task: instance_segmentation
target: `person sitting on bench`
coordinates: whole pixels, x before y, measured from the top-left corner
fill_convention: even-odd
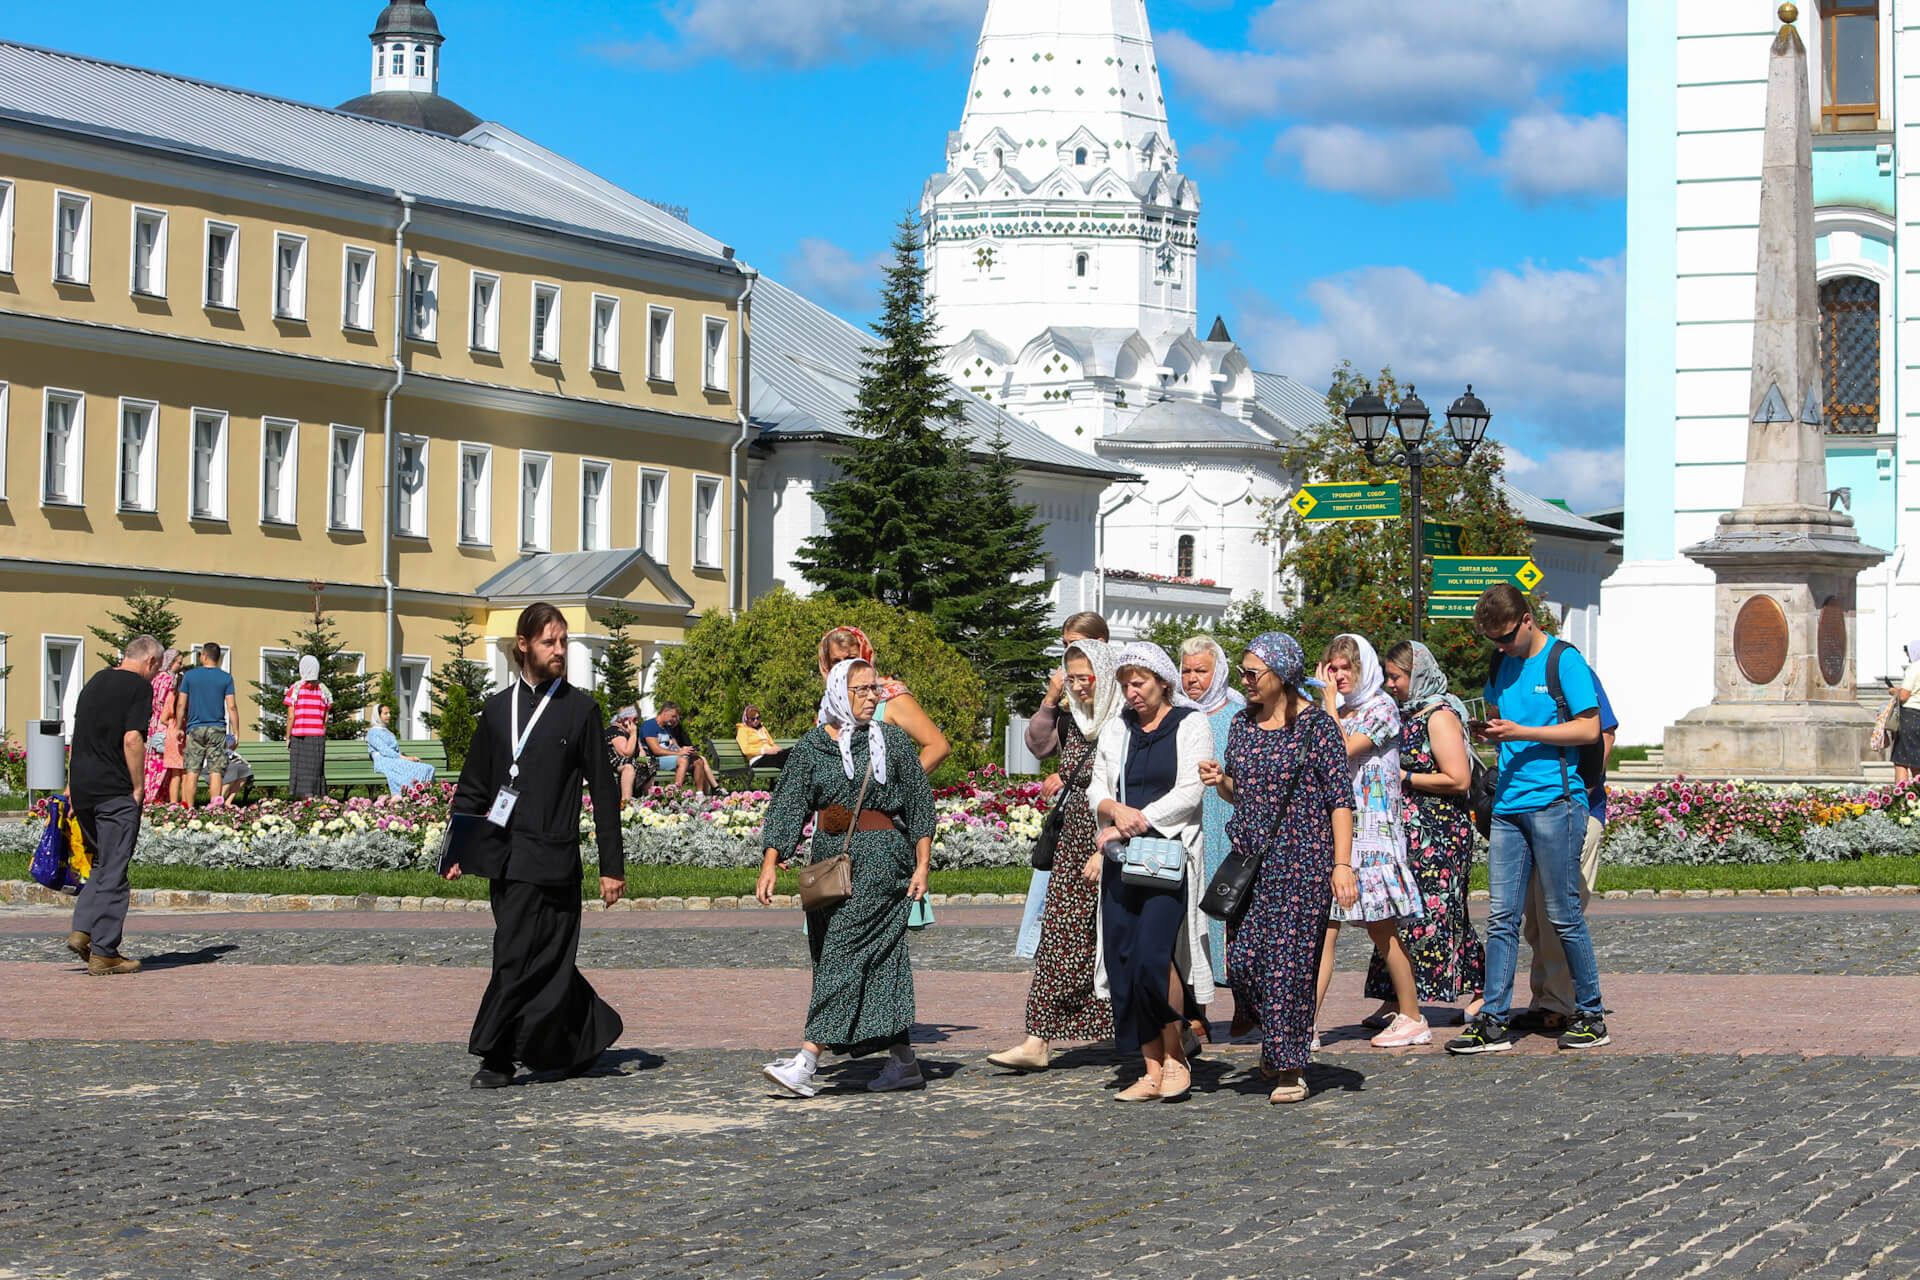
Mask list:
[[[789,750],[780,748],[771,733],[765,728],[759,709],[751,703],[743,708],[741,719],[736,728],[736,743],[747,761],[749,769],[762,768],[778,769],[784,767],[789,755]]]
[[[717,789],[712,769],[692,745],[680,736],[682,714],[677,704],[669,702],[662,705],[656,715],[641,724],[641,736],[647,752],[655,761],[657,771],[663,773],[670,763],[674,772],[672,786],[685,787],[691,774],[693,789],[703,794]]]

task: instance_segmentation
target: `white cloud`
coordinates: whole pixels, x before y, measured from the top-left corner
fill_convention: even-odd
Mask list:
[[[1564,500],[1576,513],[1585,514],[1621,504],[1624,485],[1624,448],[1603,449],[1570,448],[1553,450],[1538,460],[1509,445],[1504,446],[1507,477],[1513,484],[1544,498]]]
[[[820,238],[804,238],[785,259],[785,281],[796,290],[831,309],[864,314],[875,307],[880,271],[891,258],[884,253],[865,258],[857,257],[842,247]]]
[[[1482,154],[1469,129],[1446,125],[1404,130],[1367,131],[1347,124],[1297,125],[1283,132],[1275,142],[1274,155],[1295,159],[1306,182],[1315,188],[1384,200],[1429,198],[1451,194],[1454,166],[1478,161]]]
[[[1612,199],[1624,195],[1626,184],[1627,146],[1624,123],[1617,115],[1570,116],[1554,112],[1536,112],[1512,118],[1505,128],[1494,170],[1502,175],[1509,195],[1529,203],[1568,197]]]
[[[606,42],[589,46],[589,52],[610,61],[666,66],[711,56],[753,63],[805,68],[857,57],[872,50],[920,47],[979,29],[986,0],[749,0],[681,0],[663,7],[672,38],[649,37],[636,41]]]

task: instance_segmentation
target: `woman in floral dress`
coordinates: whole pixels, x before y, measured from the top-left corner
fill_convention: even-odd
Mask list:
[[[1099,1041],[1113,1037],[1112,1005],[1094,994],[1094,972],[1099,943],[1097,921],[1100,887],[1075,872],[1095,853],[1096,824],[1085,797],[1099,735],[1121,706],[1113,649],[1099,640],[1072,642],[1064,658],[1066,701],[1070,716],[1059,723],[1059,774],[1063,785],[1053,802],[1063,807],[1063,821],[1054,861],[1063,874],[1049,877],[1026,1013],[1026,1040],[1017,1047],[989,1056],[989,1063],[1020,1072],[1044,1070],[1050,1065],[1050,1040]]]
[[[1464,704],[1450,694],[1446,676],[1426,645],[1408,640],[1392,649],[1385,660],[1386,687],[1403,709],[1400,748],[1409,866],[1421,888],[1426,912],[1422,919],[1407,922],[1402,929],[1420,1001],[1444,1003],[1467,1000],[1463,1021],[1477,1013],[1484,981],[1484,950],[1468,914],[1467,893],[1475,836],[1466,799],[1472,779]],[[1390,1026],[1395,1000],[1383,957],[1376,951],[1368,969],[1366,995],[1387,1002],[1365,1025]]]
[[[1234,806],[1227,830],[1233,848],[1264,850],[1244,913],[1234,929],[1227,956],[1237,1010],[1262,1028],[1262,1070],[1276,1082],[1269,1101],[1290,1104],[1308,1096],[1302,1073],[1310,1060],[1317,1003],[1316,974],[1329,907],[1356,903],[1359,894],[1352,864],[1352,793],[1340,731],[1335,721],[1300,691],[1305,659],[1298,642],[1284,633],[1266,633],[1255,640],[1242,661],[1241,676],[1248,705],[1233,721],[1224,760],[1201,765],[1201,780]]]
[[[168,649],[163,656],[160,669],[152,684],[152,703],[143,783],[145,805],[156,804],[169,781],[169,772],[181,768],[179,743],[174,740],[181,733],[177,724],[176,692],[179,677],[180,655],[176,649]]]
[[[1421,1012],[1409,958],[1398,934],[1401,921],[1425,915],[1423,895],[1408,866],[1403,823],[1399,756],[1400,718],[1392,698],[1384,691],[1384,677],[1374,649],[1363,637],[1342,633],[1329,644],[1319,671],[1327,712],[1339,720],[1354,791],[1354,861],[1360,897],[1352,908],[1336,906],[1330,916],[1317,987],[1322,1003],[1332,979],[1339,927],[1348,922],[1361,923],[1384,958],[1398,1009],[1392,1023],[1371,1040],[1376,1047],[1400,1047],[1430,1043],[1433,1035]]]

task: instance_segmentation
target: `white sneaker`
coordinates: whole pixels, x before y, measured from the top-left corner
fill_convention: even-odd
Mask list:
[[[925,1087],[925,1080],[916,1058],[904,1061],[890,1054],[882,1072],[865,1086],[869,1092],[882,1092],[917,1089]]]
[[[1310,1046],[1310,1052],[1316,1053],[1321,1051],[1322,1047],[1320,1033],[1316,1030]]]
[[[772,1083],[792,1096],[806,1098],[815,1097],[817,1090],[813,1083],[815,1068],[808,1064],[797,1054],[793,1059],[767,1064],[763,1069],[762,1075]]]
[[[1432,1033],[1429,1025],[1424,1018],[1415,1019],[1396,1013],[1390,1025],[1371,1039],[1370,1044],[1375,1047],[1404,1047],[1431,1044]]]

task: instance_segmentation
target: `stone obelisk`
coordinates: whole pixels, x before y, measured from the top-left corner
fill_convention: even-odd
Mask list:
[[[1830,509],[1827,493],[1811,167],[1811,117],[1806,49],[1796,30],[1797,8],[1787,3],[1778,10],[1782,25],[1769,53],[1748,439],[1742,507],[1722,515],[1716,536],[1683,552],[1715,573],[1715,697],[1668,729],[1664,762],[1673,771],[1696,775],[1849,777],[1858,775],[1873,717],[1857,703],[1855,684],[1855,617],[1858,574],[1887,555],[1861,542],[1849,515]]]

